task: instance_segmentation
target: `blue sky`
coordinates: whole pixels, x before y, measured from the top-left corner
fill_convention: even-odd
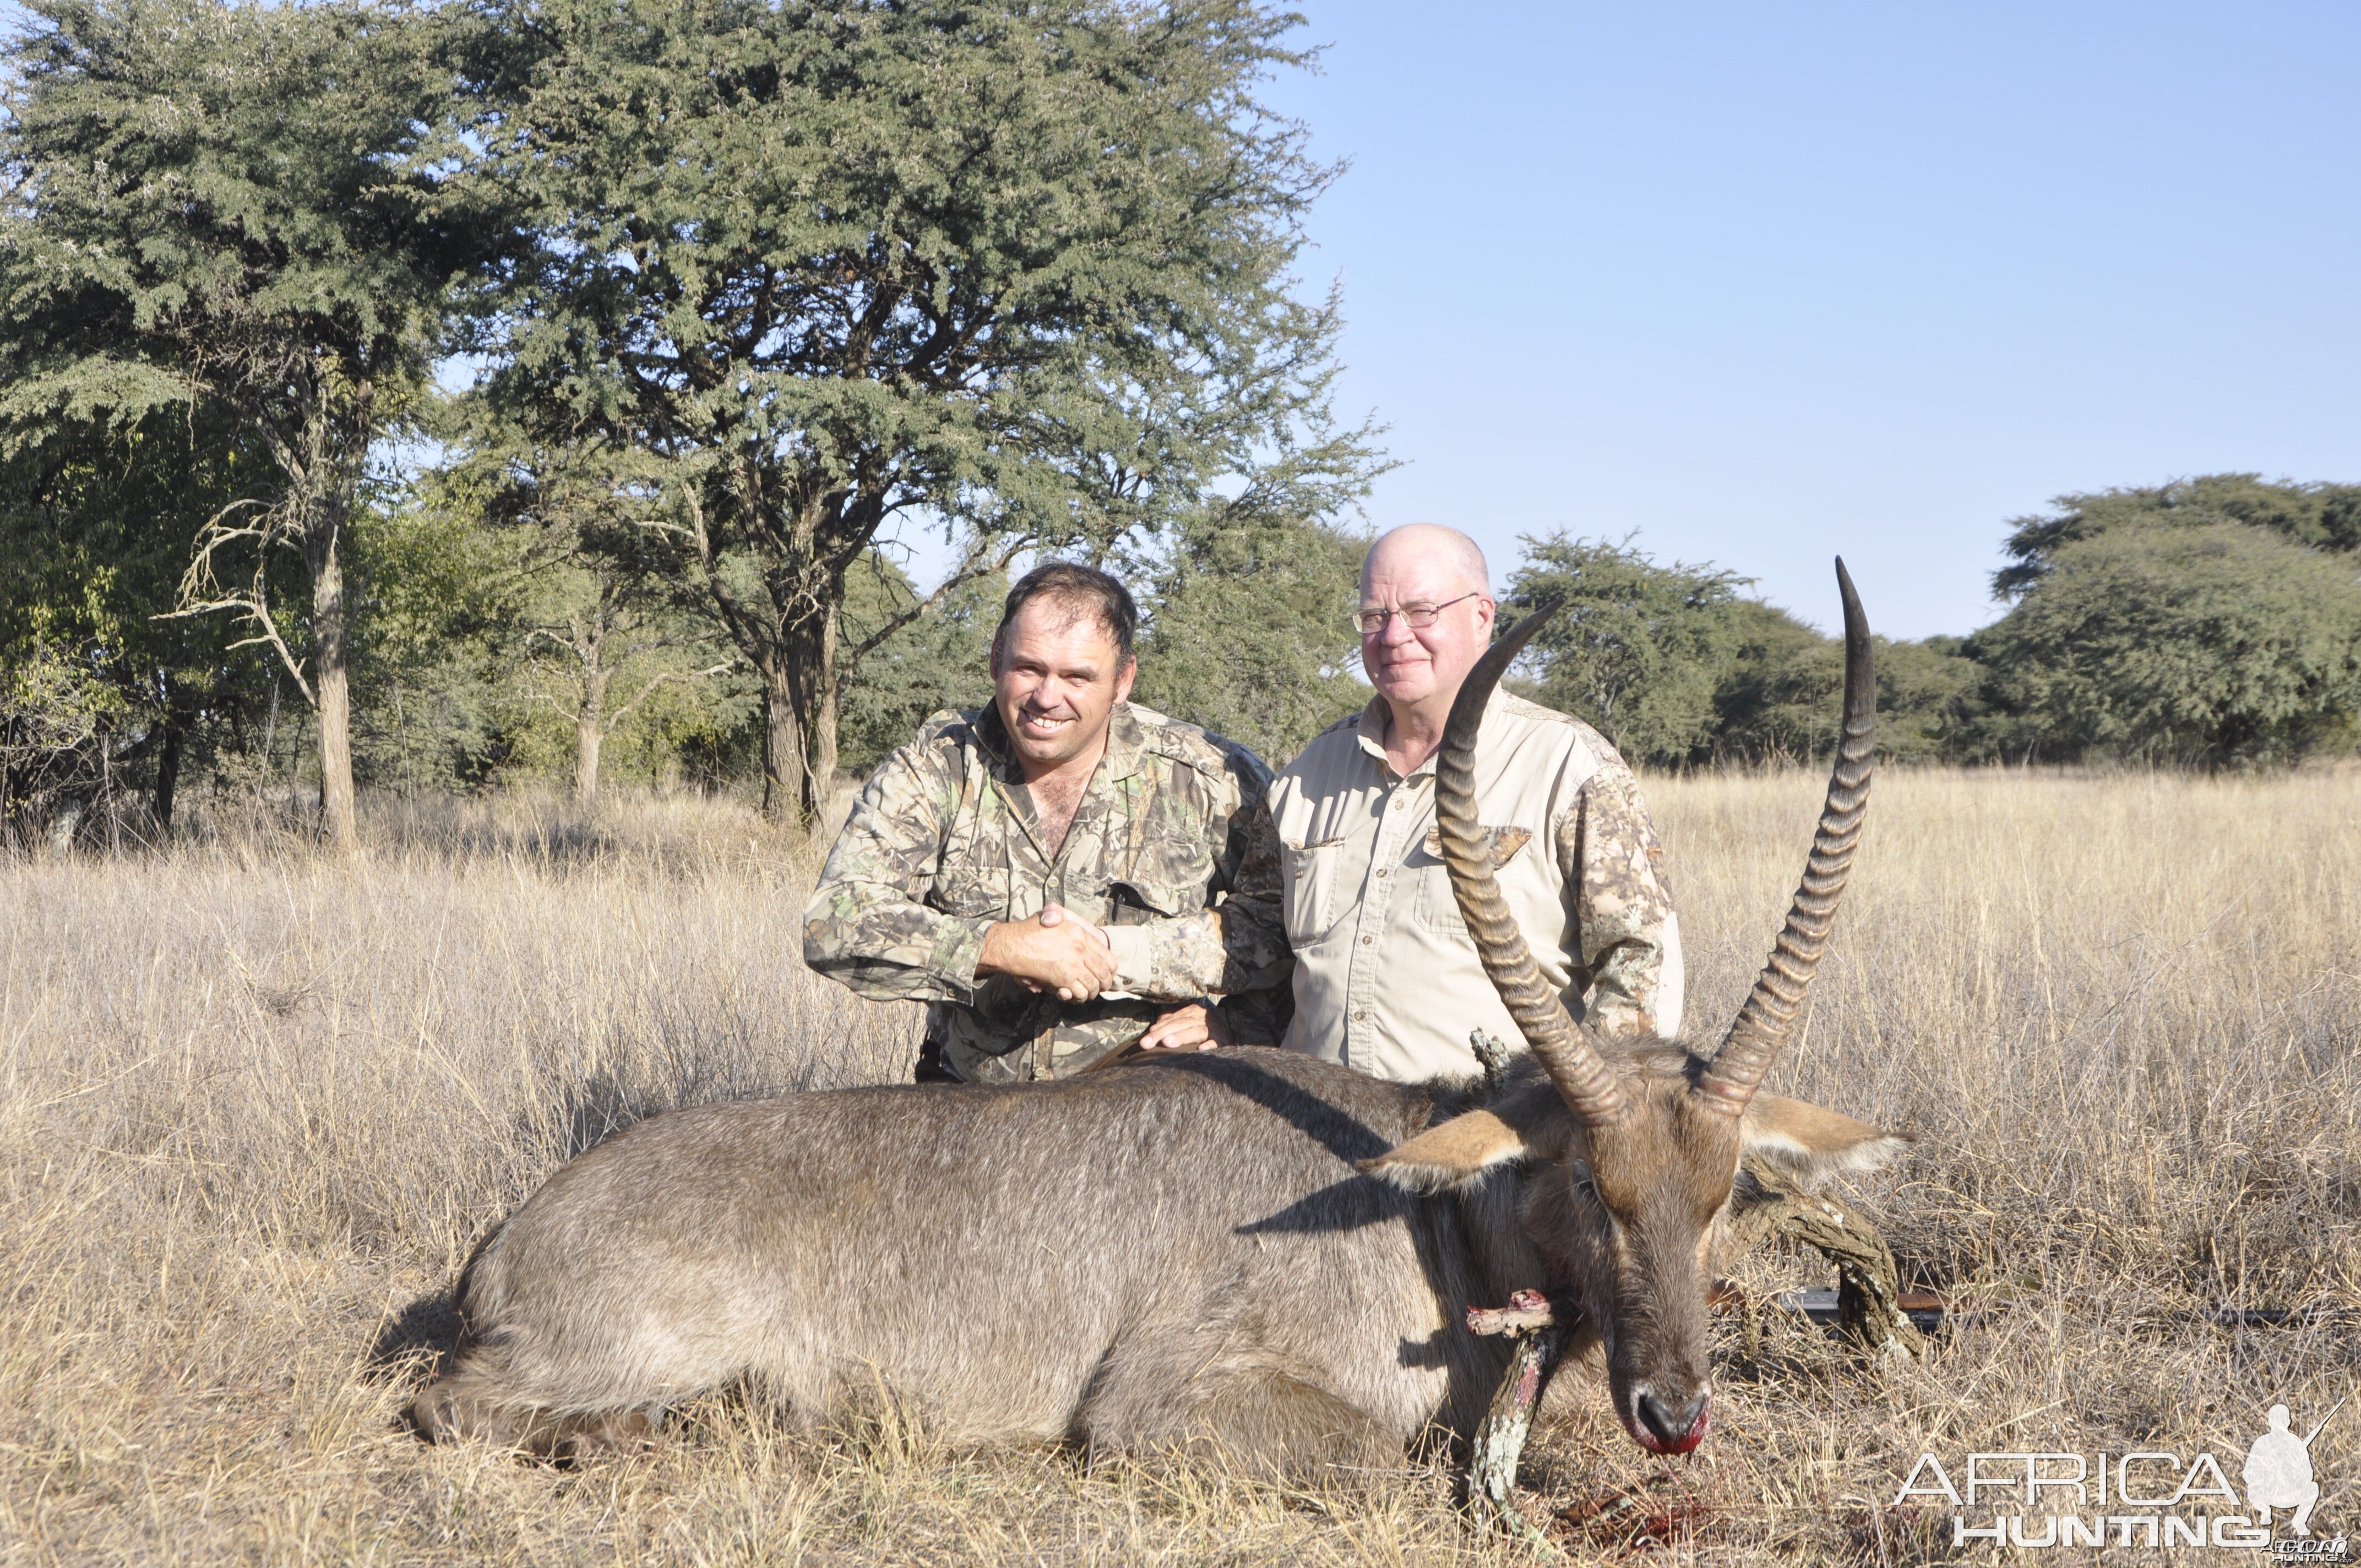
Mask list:
[[[1339,410],[1386,421],[1399,469],[1378,483],[1368,522],[1448,521],[1477,536],[1505,583],[1524,533],[1627,534],[1664,560],[1710,561],[1759,579],[1758,592],[1825,627],[1834,616],[1828,556],[1847,556],[1878,629],[1901,637],[1968,630],[1998,614],[1986,590],[2006,521],[2061,493],[2234,469],[2302,479],[2361,479],[2361,5],[1415,5],[1395,0],[1298,0],[1309,16],[1297,39],[1326,45],[1320,71],[1272,82],[1266,101],[1310,126],[1315,155],[1352,164],[1310,218],[1305,291],[1342,280],[1347,322]],[[948,563],[943,544],[919,541],[913,565],[926,578]]]
[[[1309,124],[1318,155],[1353,162],[1311,218],[1306,286],[1342,278],[1348,323],[1340,408],[1386,420],[1401,469],[1378,483],[1370,522],[1449,521],[1476,534],[1505,579],[1522,532],[1638,533],[1659,559],[1709,560],[1761,579],[1759,592],[1823,626],[1834,616],[1828,556],[1845,554],[1880,630],[1903,637],[1969,630],[1997,614],[1987,592],[2005,521],[2062,493],[2234,468],[2305,479],[2361,479],[2361,314],[2353,277],[2361,251],[2361,5],[1453,5],[1312,0],[1301,38],[1327,43],[1321,75],[1276,82],[1268,101]]]

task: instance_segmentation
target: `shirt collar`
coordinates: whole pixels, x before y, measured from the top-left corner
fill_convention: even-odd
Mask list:
[[[1381,695],[1373,697],[1357,718],[1356,731],[1359,749],[1376,761],[1389,775],[1392,771],[1392,765],[1388,756],[1384,739],[1391,711]],[[1508,695],[1497,685],[1488,699],[1486,716],[1488,728],[1504,703]],[[1405,777],[1412,779],[1433,775],[1440,751],[1440,747]]]
[[[1111,711],[1106,747],[1099,774],[1111,782],[1126,779],[1139,772],[1147,750],[1145,728],[1137,718],[1128,701],[1117,704]]]

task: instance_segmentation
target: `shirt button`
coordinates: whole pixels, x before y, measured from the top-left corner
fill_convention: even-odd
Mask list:
[[[1368,935],[1364,935],[1360,939],[1361,945],[1371,945],[1373,941],[1373,937]]]
[[[1353,1014],[1353,1017],[1356,1022],[1365,1019],[1366,1014],[1365,1009],[1356,1009]]]
[[[1375,875],[1381,880],[1385,878],[1389,873],[1387,868],[1380,868],[1376,872]]]

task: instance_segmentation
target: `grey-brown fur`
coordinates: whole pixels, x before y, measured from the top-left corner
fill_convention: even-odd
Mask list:
[[[623,1132],[565,1167],[479,1249],[460,1286],[467,1335],[454,1370],[419,1399],[416,1419],[430,1437],[471,1431],[546,1450],[615,1436],[564,1419],[660,1409],[689,1393],[742,1377],[800,1417],[884,1384],[917,1401],[947,1436],[1062,1436],[1095,1445],[1153,1449],[1210,1436],[1247,1453],[1392,1456],[1433,1418],[1463,1431],[1482,1414],[1501,1352],[1466,1333],[1461,1308],[1542,1280],[1538,1257],[1510,1219],[1509,1179],[1457,1195],[1419,1196],[1356,1170],[1429,1124],[1438,1095],[1281,1051],[1246,1049],[1131,1065],[1065,1082],[1003,1089],[911,1086],[851,1090],[669,1112]]]

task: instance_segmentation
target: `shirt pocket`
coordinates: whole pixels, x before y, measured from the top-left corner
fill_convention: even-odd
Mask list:
[[[1440,933],[1464,933],[1466,926],[1442,856],[1439,828],[1431,828],[1422,842],[1407,859],[1406,864],[1419,878],[1418,918],[1423,927]],[[1496,873],[1506,869],[1528,845],[1533,836],[1529,830],[1511,826],[1479,829],[1488,843]]]
[[[1323,938],[1336,917],[1338,867],[1347,840],[1336,838],[1308,845],[1281,844],[1281,857],[1286,927],[1290,945],[1300,948],[1314,946]]]
[[[1190,914],[1206,906],[1216,870],[1212,849],[1202,834],[1192,839],[1170,833],[1155,833],[1129,857],[1128,865],[1113,859],[1105,892],[1106,923],[1131,925]]]
[[[1202,884],[1189,888],[1151,876],[1137,875],[1111,882],[1105,894],[1108,925],[1137,925],[1175,916],[1202,905]]]
[[[1005,919],[1011,917],[1013,877],[1007,861],[1007,847],[990,824],[980,824],[952,837],[945,848],[926,903],[945,913],[961,917]]]

